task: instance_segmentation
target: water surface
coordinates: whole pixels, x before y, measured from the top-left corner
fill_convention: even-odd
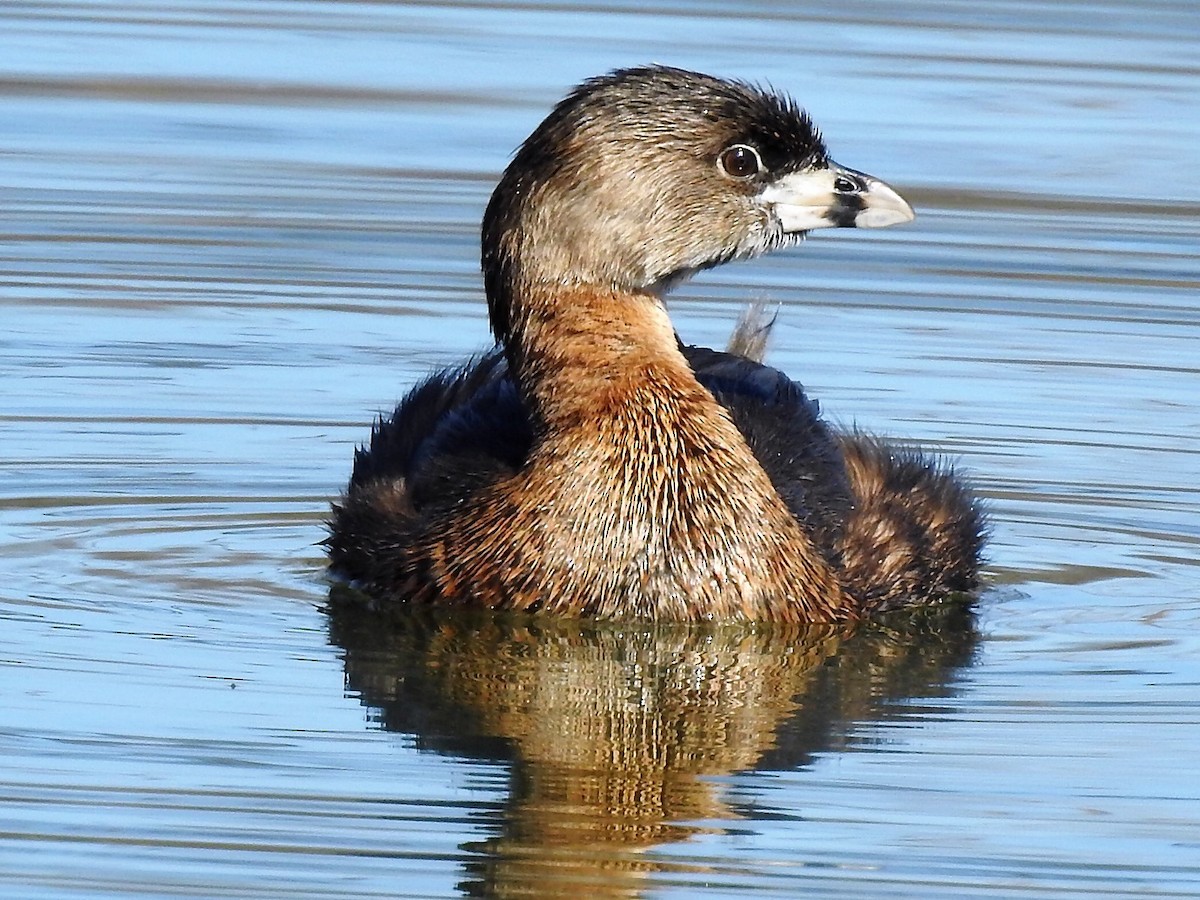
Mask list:
[[[0,893],[13,897],[646,896],[1193,896],[1200,893],[1200,662],[1200,411],[1200,203],[1191,174],[1200,162],[1199,13],[1192,3],[867,3],[842,9],[694,3],[502,6],[181,2],[19,3],[0,8],[0,572],[0,759]],[[771,360],[803,381],[835,420],[920,440],[959,458],[990,502],[990,586],[972,616],[894,623],[865,635],[729,629],[578,628],[497,621],[376,621],[326,612],[321,520],[372,420],[427,370],[488,345],[477,263],[477,219],[510,152],[570,84],[609,68],[654,60],[767,82],[795,93],[819,122],[837,160],[894,182],[920,211],[913,225],[877,233],[821,233],[796,250],[710,272],[673,294],[670,309],[685,340],[719,345],[747,299],[780,306]]]

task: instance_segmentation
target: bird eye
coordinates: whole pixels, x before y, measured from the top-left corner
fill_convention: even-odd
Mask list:
[[[723,151],[718,158],[718,164],[722,171],[731,177],[742,179],[748,178],[760,172],[763,168],[761,159],[757,151],[752,147],[742,144],[736,144]]]
[[[862,190],[863,186],[855,180],[843,174],[836,177],[834,183],[834,191],[843,194],[849,194],[856,193]]]

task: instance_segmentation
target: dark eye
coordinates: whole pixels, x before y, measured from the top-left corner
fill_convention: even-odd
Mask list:
[[[732,177],[741,179],[748,178],[760,172],[763,168],[761,160],[756,150],[752,147],[742,144],[737,144],[728,148],[721,153],[718,159],[719,165],[723,172]]]
[[[862,190],[862,185],[853,179],[845,175],[839,175],[835,178],[834,185],[834,191],[838,193],[847,194],[857,193]]]

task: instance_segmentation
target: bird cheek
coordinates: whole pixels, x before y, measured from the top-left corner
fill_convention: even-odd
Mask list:
[[[779,245],[785,237],[784,228],[779,218],[772,209],[760,205],[755,207],[742,235],[737,255],[742,258],[757,256]]]

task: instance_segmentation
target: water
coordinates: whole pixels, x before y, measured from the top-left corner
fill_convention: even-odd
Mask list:
[[[0,9],[0,572],[0,894],[13,897],[644,896],[1193,896],[1200,893],[1200,702],[1200,463],[1197,156],[1200,13],[1192,3],[868,3],[850,7],[701,4],[494,7],[295,2],[9,4]],[[649,59],[775,83],[808,105],[840,162],[887,177],[919,208],[916,224],[880,233],[822,233],[797,250],[706,274],[672,296],[673,317],[687,341],[719,344],[748,298],[780,305],[772,361],[802,379],[835,419],[922,440],[959,457],[989,499],[994,521],[988,589],[969,620],[905,623],[855,638],[821,632],[581,628],[501,622],[375,622],[325,614],[320,523],[372,418],[425,371],[488,343],[477,273],[477,219],[508,154],[568,86],[588,75]]]

